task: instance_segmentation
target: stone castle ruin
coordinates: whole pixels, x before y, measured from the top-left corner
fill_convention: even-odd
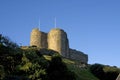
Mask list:
[[[37,46],[35,47],[42,48],[51,49],[58,52],[58,53],[64,57],[79,61],[82,63],[87,64],[88,60],[88,55],[84,54],[83,52],[72,49],[69,48],[69,40],[68,40],[66,32],[64,30],[57,28],[52,29],[51,31],[47,33],[41,31],[40,32],[38,28],[36,28],[32,30],[30,40],[30,46]]]

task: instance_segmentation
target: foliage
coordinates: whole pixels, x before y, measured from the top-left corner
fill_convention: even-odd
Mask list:
[[[105,73],[105,80],[115,80],[116,79],[118,74],[120,73],[120,69],[116,68],[118,67],[105,66],[104,67],[103,69]]]
[[[103,65],[99,64],[94,64],[96,65],[92,65],[90,68],[91,72],[97,77],[101,80],[103,80],[104,77],[103,76],[105,75],[103,69]]]
[[[39,79],[37,78],[41,79],[40,76],[43,75],[41,76],[45,75],[46,71],[45,73],[45,68],[44,68],[46,64],[45,63],[45,59],[41,56],[37,50],[21,50],[17,44],[11,41],[10,41],[8,37],[3,37],[5,36],[0,35],[0,79],[4,79],[3,78],[6,80],[11,79],[30,79],[34,80],[35,79]],[[44,65],[41,65],[42,64]]]
[[[5,75],[4,68],[1,64],[0,66],[0,80],[3,79]]]
[[[3,47],[3,46],[11,50],[12,52],[12,50],[16,50],[18,47],[18,45],[10,40],[8,37],[4,36],[1,34],[0,35],[0,46]]]
[[[3,70],[5,70],[3,74],[7,75],[12,74],[14,73],[16,65],[19,64],[19,60],[20,54],[19,55],[20,50],[18,45],[15,43],[11,41],[10,41],[8,37],[3,37],[5,36],[0,35],[0,65],[3,66]]]
[[[3,80],[99,80],[93,76],[90,72],[91,71],[93,74],[101,80],[115,80],[115,77],[120,73],[120,69],[119,69],[116,67],[112,67],[99,64],[95,64],[90,66],[90,70],[88,69],[82,69],[76,66],[75,65],[76,62],[68,59],[63,58],[56,52],[52,50],[47,49],[43,49],[39,50],[38,48],[34,47],[30,47],[25,49],[21,49],[17,44],[13,42],[7,37],[3,36],[0,33],[0,79]],[[47,56],[43,56],[44,53]]]
[[[40,61],[42,57],[40,57],[34,52],[36,51],[30,52],[32,51],[28,51],[28,55],[26,52],[26,54],[24,53],[23,55],[21,64],[18,66],[18,72],[20,75],[27,76],[27,78],[31,79],[32,80],[41,80],[41,76],[45,76],[46,72],[45,73],[45,69]],[[33,52],[34,54],[34,56],[30,56],[32,55]]]
[[[75,65],[76,61],[64,58],[62,58],[62,60],[66,65],[69,70],[73,73],[74,73],[73,76],[74,74],[76,79],[74,80],[100,80],[96,78],[89,70],[90,69],[82,69],[76,66]],[[44,56],[47,60],[51,61],[52,56],[44,55]],[[55,55],[54,54],[54,56],[55,56]],[[59,56],[59,55],[58,54],[58,56]]]
[[[67,64],[68,68],[74,72],[76,76],[76,80],[100,80],[94,76],[89,70],[88,68],[81,68],[77,66],[76,66],[73,64]]]
[[[50,65],[47,70],[48,76],[48,80],[75,80],[75,74],[68,69],[64,62],[62,62],[62,60],[61,56],[57,55],[54,55],[52,58],[51,63],[50,61]]]
[[[52,80],[52,78],[55,77],[53,80],[55,79],[56,80],[75,80],[74,73],[67,69],[66,64],[62,62],[62,58],[59,56],[58,55],[55,51],[46,49],[42,50],[38,50],[37,48],[33,47],[27,48],[29,49],[23,49],[25,50],[20,49],[18,45],[9,40],[9,38],[5,37],[1,35],[0,36],[0,79],[7,80]],[[47,55],[51,56],[52,59],[50,60],[45,59],[43,56],[44,52]]]
[[[118,67],[112,67],[104,65],[98,64],[94,64],[90,66],[90,71],[97,77],[101,80],[115,80],[117,76],[120,72],[120,69],[116,68]]]

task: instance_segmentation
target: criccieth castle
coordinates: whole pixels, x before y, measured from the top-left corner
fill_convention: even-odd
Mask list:
[[[83,53],[84,52],[78,51],[74,49],[69,48],[69,38],[68,40],[67,35],[65,31],[61,29],[57,28],[55,28],[51,30],[49,31],[51,32],[46,33],[38,30],[40,29],[36,28],[32,30],[30,38],[30,46],[37,46],[39,48],[44,48],[51,49],[58,52],[58,53],[64,57],[69,58],[71,59],[81,61],[79,62],[87,64],[88,60],[88,55]]]

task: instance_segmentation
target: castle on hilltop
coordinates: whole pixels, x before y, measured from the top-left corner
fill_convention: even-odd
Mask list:
[[[58,52],[58,53],[64,57],[69,58],[71,59],[80,61],[82,63],[87,64],[88,60],[88,55],[83,53],[83,52],[75,50],[76,49],[70,49],[69,46],[69,40],[68,40],[66,32],[64,30],[57,28],[52,29],[51,31],[47,33],[41,31],[40,32],[38,28],[36,28],[32,30],[30,40],[30,46],[37,46],[39,48],[46,48],[51,49]]]

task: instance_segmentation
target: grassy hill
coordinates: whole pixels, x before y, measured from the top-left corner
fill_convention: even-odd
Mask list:
[[[75,72],[77,79],[78,80],[100,80],[96,78],[89,70],[89,69],[80,68],[73,65],[68,65],[68,66],[71,70]]]
[[[77,80],[100,80],[94,76],[89,70],[88,68],[80,68],[75,65],[76,61],[71,60],[64,58],[62,58],[63,62],[66,63],[67,67],[76,74],[76,76]],[[51,56],[45,55],[44,56],[47,60],[51,60]]]
[[[112,66],[99,64],[95,64],[91,65],[88,67],[87,66],[85,67],[80,66],[78,61],[67,59],[62,57],[55,51],[47,49],[44,49],[40,50],[39,48],[35,47],[21,47],[21,48],[15,43],[11,41],[7,38],[1,35],[0,36],[0,80],[100,80],[115,80],[120,72],[120,68],[115,67],[117,66]],[[99,78],[96,78],[97,77]]]

